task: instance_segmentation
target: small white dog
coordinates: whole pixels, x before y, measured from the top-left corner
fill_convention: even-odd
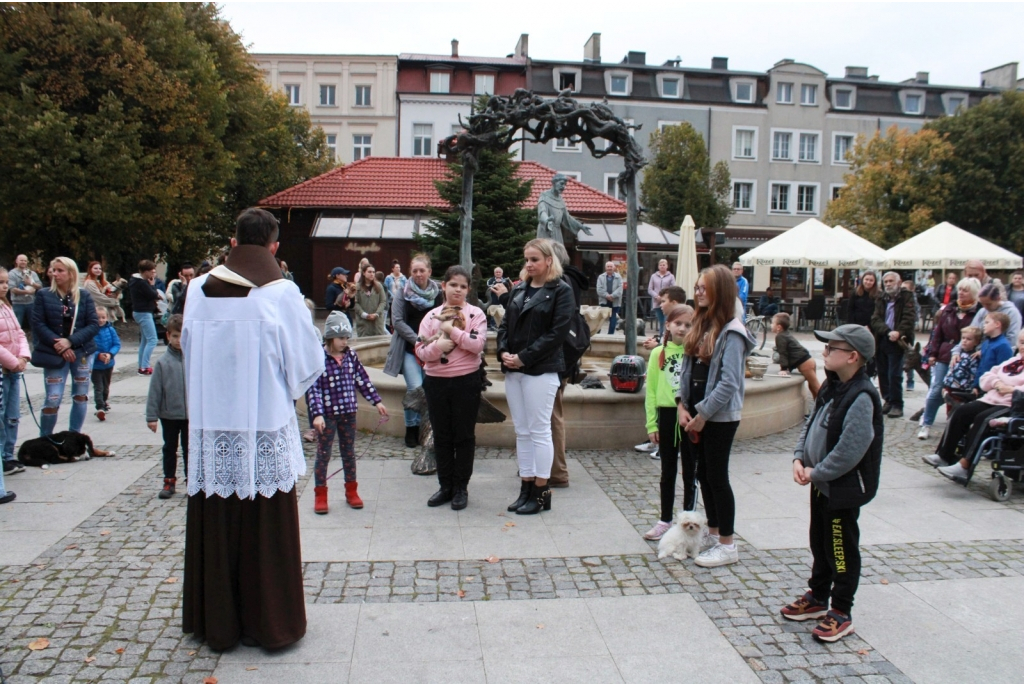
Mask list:
[[[678,514],[672,526],[662,537],[658,546],[658,560],[671,556],[680,561],[690,558],[696,558],[700,551],[701,544],[706,527],[707,519],[703,514],[695,511],[685,511]]]

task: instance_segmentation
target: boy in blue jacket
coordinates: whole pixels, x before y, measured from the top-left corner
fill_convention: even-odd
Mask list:
[[[115,365],[115,358],[121,347],[121,342],[113,324],[109,322],[106,307],[96,307],[100,329],[94,340],[97,350],[91,375],[94,389],[94,395],[96,410],[96,416],[99,421],[105,421],[106,413],[111,409],[108,401],[113,370]]]
[[[986,317],[982,327],[984,338],[982,342],[980,353],[980,359],[974,382],[975,393],[980,396],[982,394],[979,386],[981,377],[993,368],[1004,362],[1013,356],[1013,351],[1005,334],[1009,327],[1010,321],[1009,317],[1001,312],[990,312]]]

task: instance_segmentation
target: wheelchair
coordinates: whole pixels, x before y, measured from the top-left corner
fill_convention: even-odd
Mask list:
[[[966,488],[982,460],[992,461],[992,473],[987,492],[993,500],[1000,502],[1008,500],[1013,490],[1013,483],[1021,483],[1024,476],[1024,393],[1018,390],[1013,393],[1012,406],[988,418],[989,425],[977,440],[977,446],[973,451],[973,455],[966,455],[970,464],[967,477],[954,479]],[[961,450],[970,450],[971,446],[961,444]]]

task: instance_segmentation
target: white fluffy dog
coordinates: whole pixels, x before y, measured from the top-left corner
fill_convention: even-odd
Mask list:
[[[707,519],[703,514],[695,511],[685,511],[679,513],[670,529],[662,537],[658,546],[658,560],[671,556],[680,561],[690,558],[696,558],[700,551],[701,544],[706,527]]]

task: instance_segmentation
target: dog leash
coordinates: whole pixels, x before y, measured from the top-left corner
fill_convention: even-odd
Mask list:
[[[42,434],[41,425],[36,417],[30,397],[29,389],[27,383],[24,373],[22,373],[22,378],[25,398],[30,410],[30,414]],[[61,447],[65,442],[55,440],[49,435],[43,436],[44,437],[53,444]]]
[[[376,436],[378,429],[389,420],[390,416],[381,416],[378,421],[373,431],[372,431],[370,439],[366,447],[360,455],[356,455],[354,459],[361,459],[366,456],[372,443]],[[325,480],[329,480],[339,473],[343,471],[345,467],[342,467],[329,475]]]

